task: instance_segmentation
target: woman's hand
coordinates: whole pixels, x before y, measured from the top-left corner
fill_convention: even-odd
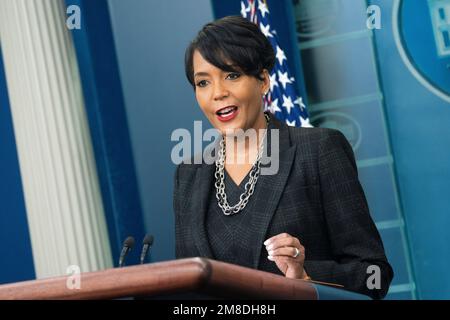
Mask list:
[[[277,266],[287,278],[303,279],[308,277],[303,267],[305,258],[305,248],[303,247],[298,239],[286,233],[281,233],[266,240],[264,243],[268,252],[268,259],[275,262]]]

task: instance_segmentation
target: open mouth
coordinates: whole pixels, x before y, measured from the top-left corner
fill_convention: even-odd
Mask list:
[[[224,121],[228,121],[232,119],[237,115],[238,111],[238,107],[236,106],[227,106],[217,111],[216,114],[217,115],[219,120]]]

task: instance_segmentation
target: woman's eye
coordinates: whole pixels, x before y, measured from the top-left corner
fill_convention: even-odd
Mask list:
[[[203,87],[206,86],[206,80],[202,80],[198,82],[197,83],[198,88],[199,87]]]
[[[240,77],[240,74],[238,73],[231,73],[226,77],[232,80],[236,79]]]

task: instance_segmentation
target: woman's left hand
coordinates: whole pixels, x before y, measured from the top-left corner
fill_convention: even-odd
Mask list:
[[[285,233],[281,233],[266,240],[264,243],[268,252],[268,259],[275,262],[277,266],[287,278],[303,279],[306,275],[303,268],[305,257],[305,249],[297,238]]]

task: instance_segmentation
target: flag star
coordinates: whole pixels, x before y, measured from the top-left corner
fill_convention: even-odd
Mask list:
[[[264,26],[261,22],[260,24],[260,28],[262,32],[267,38],[272,37],[274,36],[270,33],[270,26],[268,23],[267,26]]]
[[[278,60],[280,65],[284,64],[283,63],[283,60],[287,60],[287,59],[283,50],[277,45],[276,48],[276,57]]]
[[[273,101],[272,102],[270,105],[270,109],[272,113],[278,112],[282,112],[283,111],[279,108],[278,103],[278,98]]]
[[[294,106],[294,105],[292,101],[290,96],[285,96],[283,93],[283,102],[282,106],[287,108],[288,113],[289,115],[291,110]]]
[[[278,82],[276,80],[276,75],[274,72],[271,76],[270,74],[270,91],[274,91],[273,90],[275,86],[279,87]]]
[[[251,9],[249,5],[249,7],[246,7],[243,1],[241,1],[241,15],[245,18],[247,18],[247,12],[250,12]]]
[[[292,80],[288,78],[288,76],[287,72],[281,73],[279,70],[278,72],[278,79],[282,84],[284,89],[286,89],[286,88],[287,83],[292,83]]]
[[[310,123],[309,118],[303,119],[303,117],[301,116],[299,116],[300,121],[301,125],[301,127],[311,127],[309,128],[313,127]]]
[[[292,126],[295,127],[296,125],[296,121],[295,120],[291,121],[290,122],[287,118],[286,121],[286,122],[288,126]]]
[[[294,104],[298,104],[300,107],[302,111],[306,108],[305,103],[304,105],[302,97],[297,97],[297,98],[294,102]]]
[[[264,18],[266,13],[270,13],[269,12],[268,8],[265,2],[258,0],[258,10],[262,11],[261,12],[262,17]]]

